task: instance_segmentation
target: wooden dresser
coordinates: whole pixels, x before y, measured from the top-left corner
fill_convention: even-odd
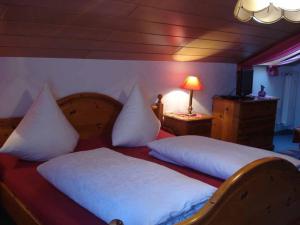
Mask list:
[[[273,148],[273,139],[276,115],[277,101],[275,98],[247,100],[239,100],[225,99],[221,97],[214,97],[213,102],[213,114],[212,137],[217,139],[255,147],[272,150]]]

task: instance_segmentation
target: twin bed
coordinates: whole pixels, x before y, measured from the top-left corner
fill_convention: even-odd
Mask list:
[[[103,147],[107,147],[126,155],[160,164],[178,172],[206,183],[218,188],[214,194],[200,210],[192,216],[178,224],[183,225],[244,225],[248,224],[259,225],[287,225],[300,224],[300,174],[296,167],[287,161],[279,158],[265,158],[257,160],[247,165],[226,180],[222,180],[191,169],[159,160],[149,155],[149,149],[145,147],[130,148],[120,147],[113,147],[111,143],[111,135],[113,124],[122,108],[122,104],[115,100],[105,95],[93,93],[80,93],[58,100],[58,104],[68,119],[81,136],[75,151],[81,151]],[[75,225],[105,225],[106,223],[73,201],[50,184],[37,172],[36,168],[40,163],[27,162],[6,154],[0,154],[0,196],[1,206],[5,208],[18,225],[58,225],[62,224]],[[0,141],[3,143],[21,119],[17,118],[0,119]],[[162,118],[162,105],[159,97],[159,101],[152,107],[158,118]],[[157,139],[172,137],[168,133],[161,130]],[[122,224],[118,217],[110,224]]]

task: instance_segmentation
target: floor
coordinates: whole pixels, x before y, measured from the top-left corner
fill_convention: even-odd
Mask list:
[[[4,210],[0,207],[0,224],[3,225],[15,225],[15,224],[7,215]]]
[[[273,139],[273,143],[275,147],[273,151],[286,154],[290,154],[295,157],[298,158],[300,157],[300,147],[299,143],[294,143],[292,142],[293,136],[293,132],[288,130],[287,131],[283,131],[276,133]]]

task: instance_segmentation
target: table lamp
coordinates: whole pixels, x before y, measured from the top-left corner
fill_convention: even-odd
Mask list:
[[[199,77],[193,76],[187,76],[182,85],[181,84],[181,88],[188,90],[190,90],[189,104],[188,111],[188,116],[192,116],[193,115],[192,112],[193,108],[192,107],[193,91],[200,90],[204,89],[202,84],[198,78]]]

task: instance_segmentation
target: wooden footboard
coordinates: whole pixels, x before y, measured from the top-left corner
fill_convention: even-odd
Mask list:
[[[0,204],[7,212],[13,219],[16,224],[19,225],[41,225],[41,224],[38,219],[35,218],[32,214],[21,201],[20,202],[16,196],[6,187],[6,185],[1,182],[0,183]]]
[[[224,182],[204,207],[192,217],[178,224],[179,225],[300,225],[300,172],[290,163],[284,160],[276,158],[264,158],[249,164],[240,170]],[[1,204],[15,220],[18,225],[42,225],[11,192],[7,189],[5,185],[1,183],[0,196]],[[115,219],[111,224],[118,225],[122,225],[121,221]]]
[[[17,225],[43,225],[26,207],[6,186],[4,183],[0,182],[0,206],[6,210],[6,211]],[[123,225],[122,221],[116,219],[110,222],[109,225]]]
[[[205,206],[196,214],[192,217],[177,225],[295,225],[299,223],[300,215],[300,173],[292,164],[284,160],[276,158],[264,158],[249,164],[240,170],[224,182]]]

